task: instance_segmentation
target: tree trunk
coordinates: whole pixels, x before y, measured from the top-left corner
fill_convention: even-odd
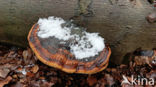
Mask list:
[[[111,61],[118,64],[122,62],[123,58],[126,54],[126,53],[134,51],[136,48],[141,47],[144,49],[151,49],[155,47],[156,45],[156,23],[151,24],[146,21],[145,18],[149,13],[153,11],[153,7],[152,6],[148,1],[149,0],[133,0],[135,1],[129,0],[0,0],[0,35],[0,42],[2,42],[14,44],[24,46],[28,46],[27,41],[27,35],[32,25],[37,22],[38,18],[42,17],[55,16],[61,17],[65,19],[74,18],[77,22],[79,24],[85,27],[87,27],[87,31],[94,32],[98,32],[105,38],[105,42],[109,44],[110,44],[112,51]]]

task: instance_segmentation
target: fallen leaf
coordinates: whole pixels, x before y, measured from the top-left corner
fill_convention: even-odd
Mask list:
[[[38,65],[34,65],[36,66],[32,67],[31,71],[34,73],[37,73],[39,69],[39,66]]]
[[[12,87],[25,87],[27,86],[23,86],[25,85],[20,82],[17,82],[17,83],[11,86]]]
[[[134,87],[134,86],[127,84],[123,84],[122,87]]]
[[[33,73],[29,72],[28,71],[26,75],[29,77],[34,77],[36,75]]]
[[[117,69],[113,68],[110,70],[113,72],[117,72]]]
[[[7,69],[4,68],[2,69],[0,69],[0,77],[5,78],[6,78],[6,77],[10,71],[10,70],[6,68]]]
[[[115,82],[113,78],[110,74],[105,74],[105,77],[109,86],[111,86],[115,84]]]
[[[97,79],[96,78],[92,76],[88,76],[87,80],[87,84],[88,82],[89,86],[92,86],[97,83]]]
[[[28,51],[26,50],[24,50],[22,56],[23,54],[23,56],[25,62],[28,58]]]
[[[121,64],[120,66],[121,70],[123,68],[127,68],[127,65]]]
[[[18,54],[14,51],[10,51],[7,57],[12,58],[16,58]]]
[[[33,57],[33,53],[30,48],[27,48],[27,50],[24,50],[22,56],[23,54],[24,62],[27,64],[34,64],[35,62],[35,58]]]
[[[6,78],[6,77],[11,70],[15,70],[16,68],[17,67],[11,64],[3,64],[5,65],[1,65],[0,68],[0,77],[5,78]]]
[[[94,86],[97,87],[105,87],[105,86],[107,83],[105,79],[104,78],[100,78],[102,79],[98,80],[98,83]]]
[[[13,77],[9,76],[5,79],[6,80],[0,81],[0,87],[2,87],[7,84],[13,79],[11,78]]]
[[[41,76],[43,77],[38,77],[40,78],[38,79],[45,80],[45,77]]]
[[[147,56],[135,56],[134,61],[136,65],[142,65],[147,64],[151,67],[153,66],[150,64],[151,60],[151,58]]]

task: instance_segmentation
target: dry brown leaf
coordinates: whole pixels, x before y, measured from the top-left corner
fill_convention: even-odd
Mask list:
[[[45,80],[45,77],[41,76],[43,77],[38,77],[40,78],[38,79]]]
[[[28,51],[26,50],[24,50],[22,56],[23,54],[24,61],[26,61],[28,57]]]
[[[9,76],[5,79],[6,80],[0,81],[0,87],[2,87],[7,84],[13,79],[11,78],[13,77]]]
[[[33,73],[37,73],[39,69],[39,67],[40,66],[36,65],[35,66],[31,68],[31,70]]]
[[[24,59],[24,62],[27,64],[34,64],[35,63],[35,59],[33,57],[33,53],[31,49],[29,48],[26,49],[28,50],[24,50],[22,55]]]
[[[34,73],[29,72],[28,71],[26,75],[29,77],[34,77],[35,76]]]
[[[127,84],[123,84],[122,87],[134,87],[134,86]]]
[[[105,87],[105,86],[107,83],[105,79],[106,78],[100,78],[102,79],[98,80],[98,83],[94,86],[97,87]]]
[[[121,64],[120,66],[121,70],[122,68],[126,68],[128,66],[124,64]]]
[[[31,58],[33,54],[32,50],[29,48],[27,48],[28,54],[29,54],[28,57]]]
[[[17,82],[17,83],[11,86],[12,87],[28,87],[26,86],[20,82]]]
[[[156,78],[156,70],[153,70],[145,75],[147,76],[145,77],[150,78]]]
[[[144,56],[135,56],[134,61],[136,65],[142,65],[147,64],[151,67],[152,67],[150,63],[151,59],[150,57]]]
[[[24,60],[30,59],[32,56],[32,52],[30,48],[27,48],[27,50],[24,50],[22,55],[23,55]]]
[[[6,78],[6,77],[10,71],[10,70],[6,68],[7,69],[2,68],[4,69],[0,69],[0,77],[5,78]]]
[[[115,73],[116,71],[117,73],[117,69],[116,68],[112,68],[111,71]]]
[[[51,87],[55,84],[51,82],[45,82],[47,81],[41,83],[43,84],[40,84],[40,87]]]
[[[7,57],[11,57],[10,58],[12,57],[13,59],[16,55],[15,51],[10,51]]]
[[[109,86],[113,86],[111,85],[115,84],[115,82],[113,78],[110,74],[105,74],[105,77]]]
[[[87,81],[90,87],[91,86],[92,86],[97,83],[97,79],[96,78],[92,76],[88,76]]]
[[[10,71],[16,69],[16,66],[15,66],[11,64],[4,64],[6,65],[1,65],[0,68],[0,77],[5,78],[6,78],[6,77]]]
[[[111,68],[107,68],[106,70],[107,72],[111,72]]]
[[[18,78],[17,74],[16,74],[12,76],[12,78],[17,79]]]

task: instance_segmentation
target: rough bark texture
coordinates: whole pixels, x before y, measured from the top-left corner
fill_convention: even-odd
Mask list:
[[[112,51],[111,61],[117,63],[117,64],[121,63],[126,53],[131,52],[136,49],[136,48],[141,47],[144,49],[151,49],[155,47],[156,47],[156,23],[151,24],[146,21],[145,18],[147,15],[153,11],[152,5],[148,2],[148,0],[116,0],[0,0],[0,35],[0,42],[4,42],[25,46],[27,46],[27,36],[28,32],[33,24],[37,21],[39,17],[57,16],[66,19],[73,18],[81,25],[83,25],[88,28],[87,31],[94,32],[99,32],[105,39],[105,41],[111,45]]]

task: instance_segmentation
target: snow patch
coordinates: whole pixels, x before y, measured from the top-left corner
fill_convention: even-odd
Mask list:
[[[83,33],[83,36],[81,36],[77,34],[71,34],[71,30],[74,29],[80,29],[77,27],[73,28],[74,26],[67,27],[67,26],[62,27],[62,23],[63,24],[67,22],[61,18],[52,16],[48,18],[40,18],[38,21],[39,27],[38,36],[41,38],[45,38],[52,37],[59,38],[57,39],[67,41],[73,39],[73,41],[69,44],[70,50],[71,53],[75,55],[74,56],[78,59],[81,59],[86,58],[93,57],[103,50],[105,47],[104,40],[105,39],[101,37],[97,34],[99,33],[90,33],[85,31],[81,32]]]
[[[103,38],[98,36],[98,33],[89,33],[85,32],[85,35],[81,37],[82,38],[78,40],[77,44],[72,44],[70,45],[71,51],[74,55],[75,53],[75,57],[81,59],[88,57],[92,57],[96,55],[98,55],[99,52],[102,51],[105,46],[104,44],[104,40]]]
[[[38,33],[38,36],[42,38],[47,38],[51,36],[53,36],[59,39],[68,40],[70,37],[70,29],[66,27],[62,28],[61,25],[62,24],[66,22],[63,20],[64,19],[53,17],[54,16],[47,18],[49,19],[44,18],[42,19],[40,18],[38,22],[40,28],[38,29],[40,29]]]

